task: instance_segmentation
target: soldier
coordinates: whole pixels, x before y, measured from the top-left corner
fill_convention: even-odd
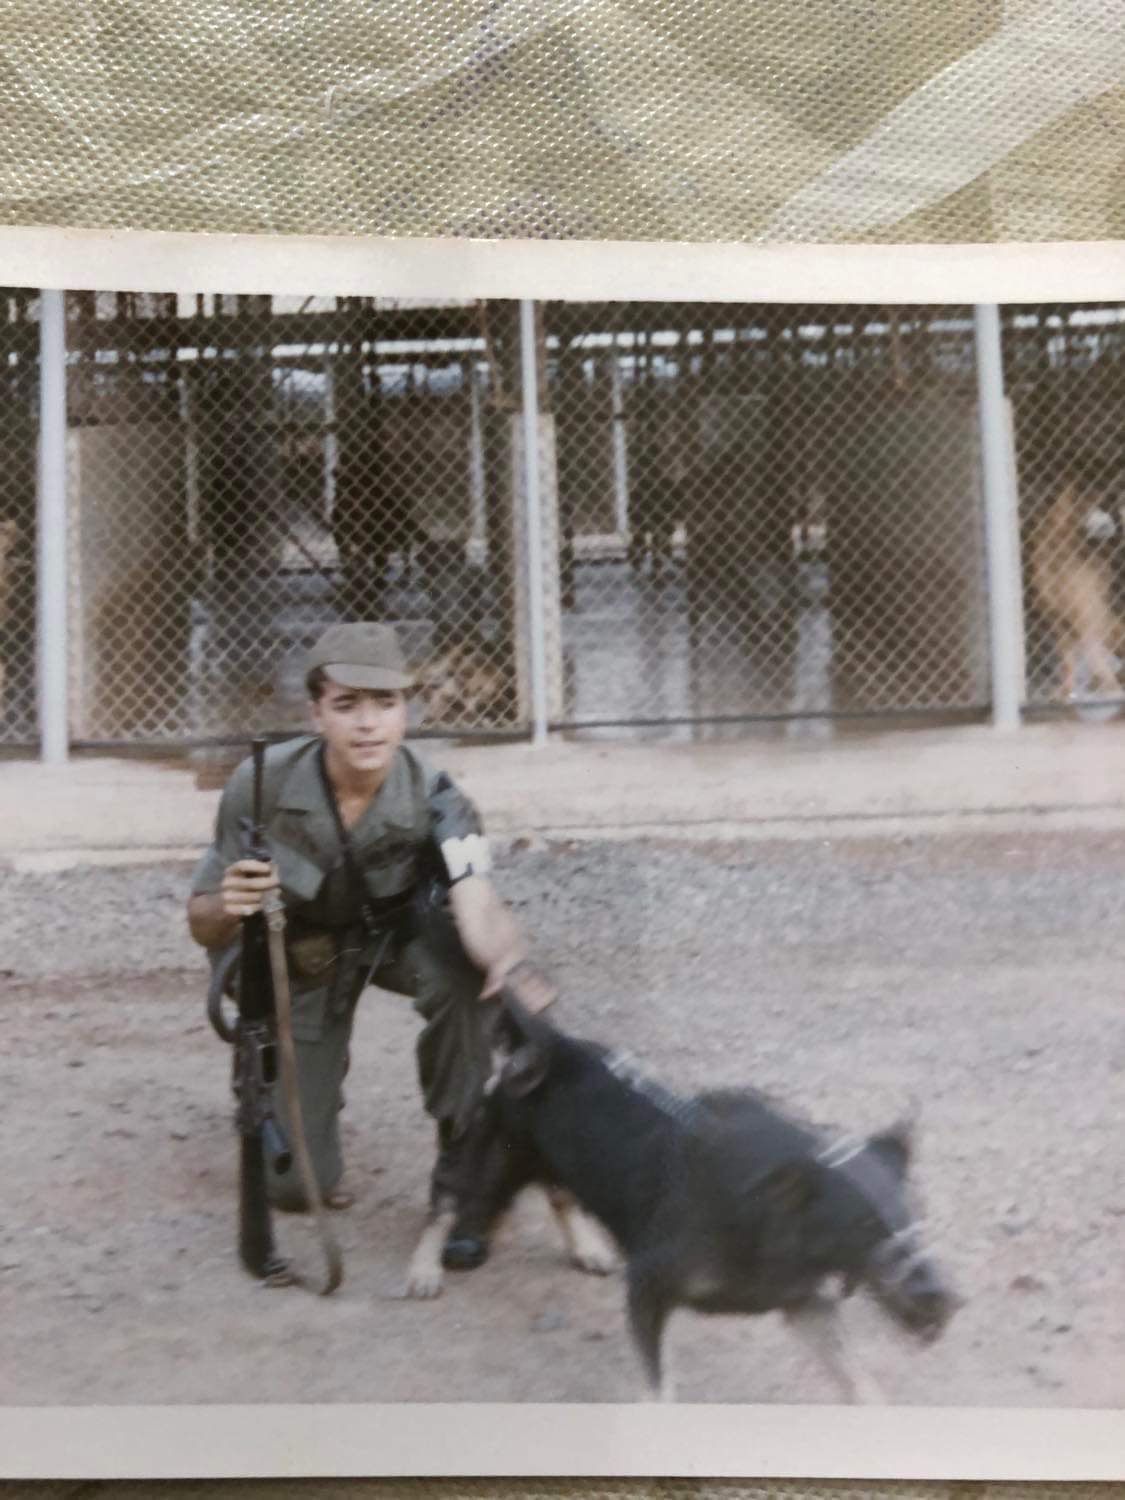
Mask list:
[[[476,808],[444,773],[435,773],[405,744],[408,692],[414,685],[393,628],[380,623],[334,625],[317,640],[305,663],[313,732],[270,747],[265,758],[262,818],[274,862],[266,864],[240,858],[240,820],[251,812],[251,762],[242,762],[223,790],[212,843],[195,870],[188,906],[189,929],[231,986],[242,918],[258,911],[265,891],[279,886],[285,905],[299,1093],[308,1143],[321,1193],[330,1208],[345,1209],[354,1200],[339,1186],[343,1171],[338,1126],[355,1006],[368,982],[411,997],[425,1023],[417,1044],[417,1068],[426,1109],[437,1122],[438,1154],[430,1188],[435,1205],[454,1191],[458,1148],[491,1068],[490,1033],[501,983],[538,1011],[554,999],[552,984],[528,963],[520,930],[489,879],[490,857]],[[444,1259],[449,1266],[480,1265],[488,1245],[452,1229]],[[268,1188],[275,1207],[299,1212],[308,1208],[294,1174],[271,1175]],[[279,1096],[274,1107],[285,1127],[284,1102]]]

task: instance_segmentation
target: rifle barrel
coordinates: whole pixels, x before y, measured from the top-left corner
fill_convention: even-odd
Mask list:
[[[252,748],[254,774],[253,787],[253,807],[254,841],[257,846],[261,843],[262,815],[262,792],[264,760],[267,741],[265,737],[260,736],[253,739]]]

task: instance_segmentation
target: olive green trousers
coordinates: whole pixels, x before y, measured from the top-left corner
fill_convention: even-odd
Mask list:
[[[483,978],[463,954],[452,962],[446,944],[439,952],[422,938],[412,938],[393,959],[377,968],[370,982],[378,987],[410,997],[424,1024],[416,1045],[417,1072],[425,1108],[437,1124],[439,1148],[430,1190],[435,1198],[452,1183],[457,1146],[479,1102],[491,1067],[491,1032],[497,1005],[479,1000]],[[306,1139],[321,1194],[328,1194],[339,1184],[344,1169],[339,1124],[355,1011],[361,997],[359,991],[334,1004],[321,990],[294,995],[294,1033],[299,1095]],[[307,1206],[295,1163],[283,1176],[267,1168],[270,1199],[279,1209],[302,1212]],[[280,1087],[276,1088],[274,1111],[287,1136],[291,1130]]]

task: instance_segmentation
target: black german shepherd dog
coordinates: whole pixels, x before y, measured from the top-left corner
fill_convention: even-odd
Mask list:
[[[905,1188],[911,1133],[903,1125],[866,1139],[825,1140],[750,1090],[726,1090],[686,1099],[670,1093],[597,1044],[570,1037],[508,996],[498,1025],[493,1078],[463,1158],[465,1175],[456,1208],[456,1232],[484,1239],[520,1190],[534,1183],[546,1187],[577,1262],[594,1271],[610,1268],[568,1202],[570,1197],[613,1235],[624,1256],[631,1332],[652,1393],[672,1396],[662,1363],[662,1338],[669,1315],[680,1306],[702,1313],[781,1314],[817,1349],[848,1400],[880,1400],[878,1390],[845,1353],[835,1314],[839,1296],[864,1285],[896,1323],[928,1343],[942,1332],[959,1303],[921,1244]]]

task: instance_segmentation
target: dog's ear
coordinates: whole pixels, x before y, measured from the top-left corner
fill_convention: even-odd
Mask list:
[[[897,1174],[904,1175],[908,1166],[914,1149],[917,1130],[917,1114],[915,1112],[901,1118],[888,1128],[871,1137],[868,1143],[871,1149],[880,1155]]]
[[[517,1036],[522,1040],[546,1046],[558,1035],[542,1014],[528,1010],[511,987],[506,985],[501,988],[500,996],[502,1012],[508,1034]]]
[[[499,1088],[511,1098],[523,1099],[540,1087],[546,1076],[550,1062],[549,1049],[534,1043],[525,1043],[516,1049],[502,1066],[499,1077]]]
[[[504,1006],[496,1014],[492,1029],[492,1041],[493,1049],[506,1059],[519,1047],[525,1039],[516,1021]]]
[[[759,1182],[756,1190],[773,1208],[786,1213],[797,1213],[807,1207],[817,1196],[819,1189],[819,1177],[815,1165],[809,1160],[793,1160],[784,1163],[773,1169]]]

